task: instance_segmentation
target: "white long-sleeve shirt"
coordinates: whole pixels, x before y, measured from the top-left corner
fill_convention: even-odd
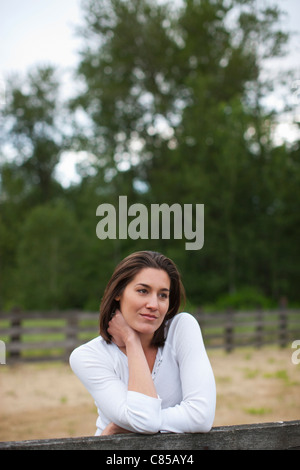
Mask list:
[[[206,353],[199,324],[193,316],[187,313],[179,313],[167,323],[168,330],[165,345],[158,349],[152,375],[158,398],[149,397],[138,392],[128,391],[128,362],[127,357],[114,343],[108,344],[100,336],[75,349],[70,356],[70,364],[73,371],[79,378],[95,400],[99,415],[96,424],[97,428],[96,435],[100,435],[104,428],[111,422],[130,431],[144,433],[169,432],[179,433],[186,432],[207,432],[211,429],[214,419],[216,400],[216,390],[214,377],[210,363]]]

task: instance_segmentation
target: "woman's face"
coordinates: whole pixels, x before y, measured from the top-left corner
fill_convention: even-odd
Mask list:
[[[169,306],[170,280],[169,276],[164,270],[152,268],[143,268],[126,287],[121,295],[116,298],[120,304],[120,310],[122,314],[129,326],[141,334],[149,336],[150,339],[155,332],[161,325],[168,311]]]

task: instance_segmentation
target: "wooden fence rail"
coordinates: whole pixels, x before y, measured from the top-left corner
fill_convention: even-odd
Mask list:
[[[73,311],[63,312],[24,312],[15,310],[9,313],[0,312],[0,339],[5,345],[7,363],[23,360],[68,360],[71,350],[98,335],[98,313]],[[229,311],[224,313],[208,313],[198,312],[194,314],[200,324],[206,348],[222,348],[229,352],[237,347],[248,346],[261,347],[268,344],[277,344],[281,347],[288,346],[293,341],[300,338],[300,310],[295,310],[280,309],[272,311],[240,312]]]
[[[106,459],[113,455],[117,458],[121,451],[126,451],[125,455],[139,455],[138,451],[152,451],[151,454],[146,454],[146,458],[153,459],[150,463],[157,464],[162,463],[164,454],[171,455],[175,453],[180,460],[180,451],[191,451],[183,454],[192,456],[194,463],[198,463],[196,451],[203,450],[300,450],[300,421],[282,422],[213,427],[209,433],[179,434],[171,434],[167,433],[150,435],[134,434],[128,434],[109,436],[54,439],[23,441],[0,442],[0,450],[89,450],[114,451],[114,454],[98,453],[97,462],[104,457]],[[158,463],[159,454],[163,456]]]

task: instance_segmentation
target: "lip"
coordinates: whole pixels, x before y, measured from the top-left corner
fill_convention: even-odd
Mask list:
[[[153,321],[157,319],[157,316],[150,314],[140,314],[142,317],[148,320]]]

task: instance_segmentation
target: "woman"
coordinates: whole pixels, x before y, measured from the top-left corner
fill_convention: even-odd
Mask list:
[[[95,435],[108,435],[126,432],[152,433],[163,432],[209,432],[214,420],[216,393],[214,376],[205,350],[199,325],[192,315],[178,312],[184,291],[177,268],[171,260],[159,253],[148,251],[140,251],[132,254],[123,260],[116,268],[105,290],[100,309],[100,336],[74,350],[70,358],[71,367],[93,397],[98,408],[97,430]]]

